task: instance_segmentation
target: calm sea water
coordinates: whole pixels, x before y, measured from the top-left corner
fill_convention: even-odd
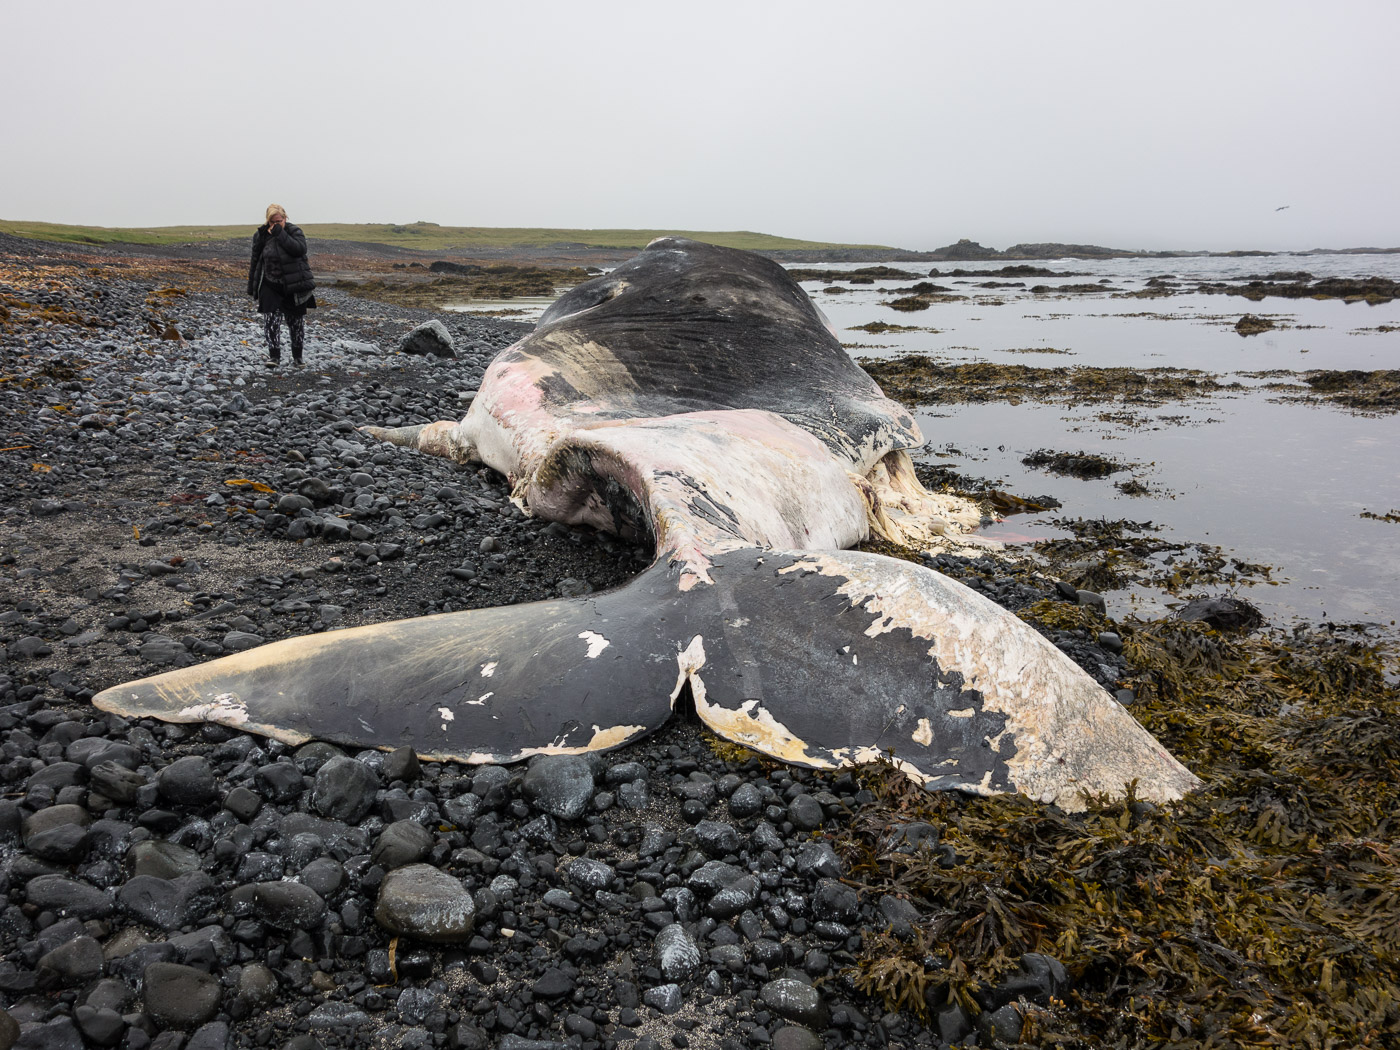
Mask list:
[[[1236,296],[1185,294],[1156,299],[1115,298],[1112,293],[1031,294],[1030,286],[1109,281],[1108,287],[1133,292],[1154,276],[1173,275],[1190,285],[1278,271],[1307,271],[1316,277],[1378,275],[1400,280],[1400,256],[1331,256],[1230,259],[1055,261],[1035,264],[1084,277],[926,278],[970,299],[903,314],[882,305],[904,281],[854,287],[849,294],[826,294],[827,281],[804,284],[856,356],[889,357],[917,351],[947,363],[985,361],[1047,367],[1078,365],[1200,368],[1248,389],[1148,408],[1130,406],[1133,426],[1111,405],[975,404],[937,407],[917,414],[928,444],[916,457],[945,464],[1021,495],[1054,495],[1064,507],[1048,514],[1012,517],[986,533],[1009,542],[1062,535],[1051,523],[1056,517],[1153,521],[1168,539],[1216,544],[1229,556],[1274,567],[1274,584],[1240,590],[1277,623],[1323,620],[1393,624],[1400,619],[1400,524],[1363,517],[1400,511],[1400,415],[1364,416],[1331,405],[1284,403],[1244,373],[1276,369],[1400,369],[1400,332],[1378,332],[1380,326],[1400,326],[1400,301],[1382,305],[1271,298],[1255,303]],[[1024,455],[1042,449],[1095,452],[1132,465],[1130,472],[1090,481],[1051,475],[1022,465]],[[1111,612],[1157,612],[1164,603],[1160,595],[1127,591],[1110,594]],[[1245,312],[1268,317],[1282,328],[1243,338],[1233,328]],[[850,329],[874,320],[935,330],[875,335]],[[1129,476],[1144,482],[1152,494],[1128,497],[1114,487]],[[1005,262],[942,264],[941,269],[996,270]],[[978,289],[981,280],[1023,281],[1025,288]]]
[[[1273,567],[1273,583],[1239,591],[1277,623],[1304,621],[1370,622],[1390,626],[1400,619],[1400,524],[1361,516],[1400,512],[1400,415],[1364,416],[1330,405],[1284,403],[1244,373],[1280,369],[1400,369],[1400,331],[1381,333],[1379,326],[1400,326],[1400,301],[1373,307],[1362,303],[1188,294],[1153,299],[1117,298],[1111,290],[1135,291],[1153,277],[1174,276],[1185,286],[1282,271],[1306,271],[1315,277],[1380,275],[1400,281],[1400,255],[1036,261],[1055,277],[924,277],[929,266],[888,263],[970,298],[904,314],[883,305],[914,280],[890,280],[830,295],[825,280],[804,284],[856,358],[921,353],[947,363],[986,361],[1044,367],[1083,365],[1198,368],[1247,387],[1204,399],[1131,409],[1131,426],[1113,405],[978,404],[943,406],[917,414],[927,442],[915,458],[940,463],[1022,495],[1052,495],[1064,505],[1052,513],[1016,516],[985,531],[1008,544],[1064,534],[1051,523],[1058,518],[1103,518],[1155,523],[1165,539],[1219,545],[1228,556]],[[1132,465],[1130,471],[1090,482],[1024,467],[1022,458],[1036,449],[1095,452]],[[1110,612],[1155,615],[1172,601],[1152,592],[1109,593]],[[1243,338],[1233,328],[1245,312],[1271,318],[1280,329]],[[524,320],[536,319],[550,299],[471,304],[467,309],[525,308]],[[1033,294],[1032,286],[1103,282],[1102,293]],[[854,329],[873,320],[918,327],[919,331],[874,335]],[[996,271],[1007,262],[938,264],[940,270]],[[1149,488],[1147,496],[1127,496],[1114,486],[1131,475]],[[803,267],[847,271],[871,264],[810,263]],[[978,288],[986,280],[1020,283],[1021,287]]]

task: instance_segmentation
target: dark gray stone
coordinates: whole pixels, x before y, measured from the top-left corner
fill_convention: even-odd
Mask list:
[[[795,978],[781,978],[765,984],[760,988],[759,999],[774,1012],[786,1020],[808,1028],[825,1030],[828,1020],[828,1010],[815,988]]]
[[[437,943],[448,943],[470,939],[476,907],[471,896],[457,879],[427,864],[413,864],[388,873],[380,885],[375,914],[376,921],[389,932]]]
[[[158,1023],[171,1028],[186,1029],[209,1022],[217,1011],[221,997],[221,988],[218,978],[195,968],[167,962],[155,962],[146,967],[143,979],[143,996],[147,1011]]]
[[[658,967],[666,981],[681,982],[689,980],[698,972],[701,960],[699,951],[694,941],[679,923],[673,923],[659,930],[654,945]]]
[[[573,755],[548,755],[533,759],[523,781],[523,793],[536,810],[564,820],[573,820],[583,815],[593,794],[594,780],[590,765],[584,757]]]
[[[372,809],[376,792],[380,786],[379,779],[369,767],[355,759],[343,755],[328,760],[316,773],[312,801],[317,811],[329,818],[347,823],[357,823]]]
[[[433,846],[433,835],[420,824],[411,820],[403,820],[388,824],[376,839],[371,855],[371,861],[389,870],[416,863],[426,858]]]

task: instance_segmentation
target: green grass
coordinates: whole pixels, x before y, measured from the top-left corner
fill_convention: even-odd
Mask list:
[[[546,247],[561,243],[576,243],[598,248],[639,249],[656,236],[683,236],[723,246],[752,250],[887,248],[879,245],[853,245],[802,240],[746,231],[600,230],[470,227],[450,227],[424,222],[405,225],[379,224],[311,223],[301,226],[313,239],[369,242],[419,250],[469,252],[474,249],[524,247]],[[248,237],[256,226],[256,221],[241,225],[114,228],[0,220],[0,232],[37,240],[98,244],[121,243],[167,245]]]

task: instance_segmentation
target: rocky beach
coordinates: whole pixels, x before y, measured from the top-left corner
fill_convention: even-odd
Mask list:
[[[529,330],[520,322],[369,300],[323,284],[309,321],[305,369],[269,368],[236,250],[77,248],[0,236],[0,783],[0,1048],[446,1047],[450,1049],[1007,1046],[1388,1045],[1400,1036],[1400,873],[1393,844],[1400,791],[1400,705],[1393,662],[1376,639],[1334,628],[1269,632],[1239,603],[1216,601],[1162,622],[1114,623],[1097,596],[1020,563],[943,555],[932,562],[1043,630],[1208,782],[1179,806],[1107,801],[1074,818],[1022,799],[926,795],[884,765],[833,774],[788,767],[718,739],[682,712],[645,742],[609,753],[482,767],[422,762],[409,751],[347,751],[318,741],[295,748],[218,726],[174,725],[101,713],[89,700],[109,686],[289,637],[396,619],[605,590],[647,566],[652,550],[523,515],[502,476],[371,441],[358,431],[460,417],[494,354]],[[1092,534],[1071,553],[1093,557]]]

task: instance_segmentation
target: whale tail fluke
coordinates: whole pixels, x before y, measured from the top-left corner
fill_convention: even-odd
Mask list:
[[[619,589],[584,597],[452,613],[293,638],[106,690],[93,701],[104,710],[177,722],[213,722],[295,743],[312,739],[388,749],[409,744],[423,757],[476,763],[517,761],[535,754],[581,753],[618,747],[663,726],[687,684],[700,718],[723,737],[787,762],[831,769],[888,757],[927,787],[986,793],[1018,791],[1068,809],[1082,808],[1088,795],[1121,796],[1132,779],[1141,798],[1157,801],[1180,797],[1198,783],[1129,713],[1049,642],[1010,613],[942,575],[909,563],[851,551],[787,552],[748,548],[715,555],[712,583],[680,590],[680,570],[662,560]]]

